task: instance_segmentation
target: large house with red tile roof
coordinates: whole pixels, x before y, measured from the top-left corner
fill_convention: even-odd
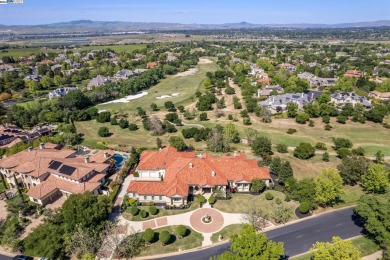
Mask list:
[[[267,168],[259,167],[256,161],[247,159],[244,155],[235,153],[234,156],[215,157],[208,154],[195,154],[195,152],[179,152],[174,148],[169,146],[158,151],[144,151],[141,155],[140,162],[137,168],[139,175],[127,188],[128,196],[143,202],[153,202],[160,205],[175,205],[177,206],[186,204],[190,196],[207,193],[213,193],[215,188],[225,191],[229,188],[236,188],[238,192],[249,192],[252,180],[257,178],[265,181],[267,185],[271,182],[271,177]]]
[[[6,158],[0,159],[0,175],[2,173],[12,188],[16,187],[15,178],[19,185],[26,187],[28,190],[27,194],[33,202],[43,205],[50,203],[62,196],[68,196],[75,193],[82,193],[87,191],[91,191],[96,195],[100,193],[100,188],[105,182],[106,173],[115,166],[110,160],[114,153],[107,151],[98,151],[86,156],[78,156],[74,150],[66,149],[59,150],[55,144],[42,144],[36,149],[31,148]]]

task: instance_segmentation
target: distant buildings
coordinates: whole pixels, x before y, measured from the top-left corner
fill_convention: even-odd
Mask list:
[[[42,136],[46,136],[51,134],[51,128],[47,126],[37,127],[33,128],[33,129],[28,131],[18,128],[18,127],[6,124],[7,125],[0,125],[0,148],[10,148],[14,145],[20,142],[26,142],[37,139],[38,138]]]
[[[136,74],[133,71],[125,69],[123,69],[114,74],[113,79],[120,80],[125,80],[129,78],[130,77],[132,77]]]
[[[159,65],[159,62],[148,62],[146,66],[148,68],[146,69],[151,69]]]
[[[360,103],[358,104],[362,104],[365,108],[370,108],[371,106],[371,104],[369,100],[366,99],[368,98],[361,96],[359,96],[352,92],[343,92],[341,93],[337,93],[330,95],[331,99],[331,102],[335,103],[338,106],[342,106],[348,104],[354,105]]]
[[[76,87],[64,87],[62,88],[58,88],[50,92],[49,92],[48,96],[50,100],[51,99],[57,97],[61,97],[68,93],[70,91],[77,89]]]
[[[38,75],[28,75],[30,76],[26,76],[24,79],[25,81],[30,80],[37,82],[41,82],[40,81],[42,78],[42,76]]]
[[[282,94],[284,92],[283,88],[279,85],[267,85],[266,87],[258,90],[257,97],[260,97],[267,96],[267,97],[271,95],[272,91],[276,92],[278,94]]]
[[[345,77],[356,78],[360,78],[362,76],[361,72],[360,72],[356,70],[347,70],[344,75]]]
[[[390,100],[390,92],[384,92],[374,91],[370,91],[368,95],[371,97],[382,100]]]
[[[286,70],[293,72],[296,71],[296,67],[293,65],[289,63],[283,63],[279,65],[281,67]]]
[[[311,73],[307,72],[302,72],[304,73],[300,73],[296,76],[299,78],[304,79],[309,81],[311,86],[315,88],[321,87],[325,87],[329,86],[334,85],[337,80],[337,78],[326,78],[318,77]]]
[[[94,87],[101,86],[112,81],[111,80],[109,77],[106,77],[99,75],[98,76],[92,79],[88,82],[87,87],[88,90],[92,90]]]
[[[269,96],[266,101],[261,101],[259,102],[259,106],[267,108],[270,108],[274,110],[284,110],[287,108],[287,104],[291,102],[293,102],[297,104],[300,109],[302,109],[305,104],[312,102],[315,98],[314,99],[314,94],[300,93],[285,93],[287,94]]]

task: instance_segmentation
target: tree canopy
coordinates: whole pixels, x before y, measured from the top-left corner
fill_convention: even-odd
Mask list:
[[[310,250],[313,255],[313,260],[334,259],[352,260],[356,260],[361,259],[361,257],[359,249],[353,245],[351,241],[347,240],[344,240],[336,236],[332,238],[332,242],[316,242]]]
[[[337,201],[339,197],[342,193],[343,180],[337,170],[333,168],[324,168],[321,173],[318,177],[316,181],[316,186],[315,190],[316,198],[317,202],[322,205],[330,205]]]

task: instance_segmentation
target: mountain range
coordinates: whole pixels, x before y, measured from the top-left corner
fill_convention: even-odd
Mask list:
[[[175,23],[153,22],[149,23],[141,22],[99,21],[82,20],[75,21],[38,25],[0,25],[0,33],[29,34],[52,33],[74,33],[78,32],[82,33],[89,32],[117,32],[152,31],[192,30],[212,30],[235,29],[277,28],[285,28],[306,29],[310,28],[314,29],[339,28],[352,28],[375,27],[390,27],[390,20],[385,20],[369,22],[344,23],[338,24],[311,24],[307,23],[285,24],[255,24],[244,22],[236,23],[214,24],[189,24]]]

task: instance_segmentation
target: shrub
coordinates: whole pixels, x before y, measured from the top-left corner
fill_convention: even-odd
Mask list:
[[[287,145],[283,143],[278,143],[280,144],[277,144],[276,148],[277,152],[282,153],[287,153],[288,149]]]
[[[176,229],[176,233],[178,237],[182,238],[186,236],[188,231],[188,230],[185,226],[181,225],[179,225]]]
[[[288,195],[286,195],[285,198],[285,202],[290,202],[291,201],[291,197]]]
[[[315,125],[315,124],[313,120],[309,120],[309,125],[310,127],[314,127]]]
[[[140,212],[140,216],[143,218],[147,218],[148,216],[148,212],[144,210],[141,210]]]
[[[345,124],[347,120],[347,117],[341,115],[337,117],[337,122],[341,124]]]
[[[142,237],[145,242],[149,243],[153,242],[155,234],[155,232],[150,228],[148,228],[143,232]]]
[[[329,124],[330,122],[330,117],[327,115],[326,115],[322,117],[322,122],[326,124]]]
[[[323,153],[322,157],[322,161],[329,162],[329,155],[326,151],[325,153]]]
[[[109,129],[106,127],[100,127],[98,131],[98,135],[102,137],[106,137],[109,136]]]
[[[338,156],[342,159],[352,155],[352,153],[350,149],[346,148],[341,148],[337,150],[337,152]]]
[[[203,195],[199,197],[198,200],[200,203],[205,203],[208,201],[206,199]]]
[[[131,210],[130,209],[132,215],[135,216],[139,214],[139,209],[136,207],[132,207]]]
[[[243,124],[246,125],[251,125],[251,121],[249,117],[244,117],[243,120]]]
[[[112,117],[110,120],[110,124],[113,125],[118,125],[117,119],[116,116]]]
[[[332,128],[332,126],[328,124],[327,123],[324,127],[324,128],[326,131],[330,131]]]
[[[202,112],[201,114],[200,112],[199,119],[201,121],[207,121],[208,120],[207,113],[208,112]]]
[[[137,205],[137,200],[133,199],[135,198],[130,198],[128,202],[131,207],[136,207]]]
[[[134,178],[135,177],[139,177],[139,173],[137,171],[133,173]]]
[[[269,116],[265,116],[262,118],[262,122],[265,123],[272,123],[272,118]]]
[[[297,130],[295,129],[289,128],[286,133],[289,134],[293,134],[297,132]]]
[[[315,146],[316,149],[319,150],[327,150],[326,145],[326,144],[321,142],[317,142]]]
[[[233,115],[229,114],[228,116],[228,120],[233,120]]]
[[[308,121],[310,117],[307,113],[303,112],[301,113],[299,113],[296,117],[296,122],[300,124],[304,124]]]
[[[352,143],[349,139],[343,138],[334,138],[332,139],[334,144],[335,150],[337,150],[341,148],[352,148],[353,144]]]
[[[165,230],[159,233],[159,240],[163,245],[167,245],[169,242],[171,238],[171,234],[167,231]]]
[[[124,118],[120,119],[119,124],[120,128],[123,129],[128,128],[129,124],[128,120],[126,119],[122,119]]]
[[[268,192],[268,194],[267,192],[265,196],[267,200],[273,200],[274,196],[273,197],[272,193]]]
[[[127,128],[131,131],[135,131],[138,130],[138,126],[136,124],[132,123],[128,125],[130,126]]]
[[[275,203],[278,205],[280,205],[282,202],[280,198],[276,198]]]
[[[208,200],[209,204],[214,204],[216,202],[216,198],[212,195],[213,196],[210,196]]]
[[[266,185],[264,181],[260,179],[253,179],[252,181],[251,192],[257,193],[263,191],[266,187]]]
[[[352,149],[352,154],[355,155],[359,156],[363,156],[365,155],[365,151],[363,147],[359,147],[355,149]]]
[[[111,113],[106,111],[107,112],[102,112],[97,115],[96,120],[97,122],[102,123],[110,122],[111,117]]]
[[[299,208],[300,213],[305,214],[307,214],[309,212],[310,208],[310,206],[308,202],[303,201],[303,202],[300,203]]]
[[[294,156],[300,159],[301,159],[305,160],[310,158],[314,156],[315,152],[315,148],[309,143],[301,143],[295,148],[294,152]]]
[[[158,210],[159,211],[155,206],[150,206],[149,209],[149,213],[153,215],[154,215],[158,214]]]

